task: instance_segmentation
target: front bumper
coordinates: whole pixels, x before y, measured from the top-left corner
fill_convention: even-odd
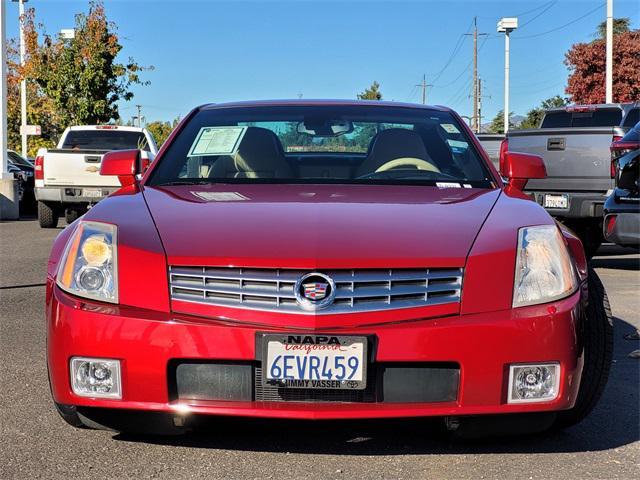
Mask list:
[[[341,403],[329,401],[317,402],[185,399],[176,399],[172,365],[181,361],[203,361],[258,362],[256,335],[274,330],[210,319],[84,302],[61,291],[49,279],[47,310],[48,336],[47,355],[53,398],[58,404],[115,409],[158,411],[181,415],[186,413],[308,419],[367,418],[490,414],[564,410],[574,405],[579,385],[582,363],[580,328],[582,305],[580,292],[555,303],[503,311],[347,329],[331,332],[340,335],[366,335],[376,338],[373,365],[454,364],[459,365],[459,383],[455,400],[426,403],[394,403],[382,401]],[[70,387],[69,360],[75,356],[121,359],[123,396],[120,401],[75,396]],[[509,364],[524,362],[559,362],[561,367],[559,394],[554,401],[526,404],[506,404]]]

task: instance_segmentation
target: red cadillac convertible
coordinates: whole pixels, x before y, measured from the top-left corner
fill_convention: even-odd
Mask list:
[[[576,424],[593,409],[606,383],[612,352],[612,322],[605,291],[594,271],[588,268],[579,239],[521,192],[528,179],[545,177],[541,158],[513,152],[504,153],[498,174],[468,126],[451,109],[384,102],[303,100],[206,105],[194,109],[174,131],[150,166],[133,150],[108,152],[102,160],[100,174],[118,176],[123,187],[61,232],[55,242],[48,265],[46,306],[48,367],[53,399],[61,416],[73,426],[130,430],[186,429],[201,415],[268,417],[311,420],[441,416],[450,430],[523,422],[533,430]]]

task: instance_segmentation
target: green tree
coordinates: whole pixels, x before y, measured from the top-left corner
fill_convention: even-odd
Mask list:
[[[369,88],[365,89],[364,92],[357,94],[357,98],[361,100],[382,100],[382,94],[380,91],[380,84],[376,81],[374,81]]]
[[[623,18],[613,18],[613,34],[616,35],[622,33],[629,32],[631,22],[630,18],[625,17]],[[597,31],[594,36],[598,39],[606,39],[606,21],[602,21],[598,26]]]
[[[488,128],[488,133],[495,133],[504,134],[504,110],[500,110],[493,119],[490,124]],[[515,125],[510,121],[509,125],[511,129]],[[510,115],[513,116],[513,111]]]
[[[140,77],[140,73],[148,68],[141,66],[130,57],[126,63],[120,63],[115,60],[122,48],[118,38],[116,24],[108,20],[102,1],[92,1],[88,13],[80,13],[75,16],[75,37],[69,40],[44,34],[42,44],[38,44],[38,31],[43,27],[30,24],[34,52],[31,70],[33,77],[53,104],[58,120],[62,126],[77,124],[97,124],[119,119],[117,101],[133,99],[132,86],[137,84],[148,85]]]
[[[156,142],[158,147],[161,147],[180,120],[177,117],[173,122],[163,121],[154,121],[146,124],[147,129],[153,136]]]
[[[526,117],[520,125],[519,129],[535,128],[539,128],[541,122],[545,111],[547,109],[565,106],[569,103],[568,99],[559,95],[555,95],[555,96],[542,101],[540,106],[532,109],[527,113]]]

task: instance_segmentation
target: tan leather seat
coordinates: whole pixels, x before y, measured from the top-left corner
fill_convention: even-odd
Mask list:
[[[419,134],[414,131],[402,128],[391,128],[380,132],[374,137],[370,151],[367,157],[357,170],[356,177],[374,172],[384,165],[396,159],[407,158],[415,158],[423,160],[432,164],[434,163],[428,154],[423,141]]]
[[[237,153],[232,156],[221,156],[213,164],[209,173],[209,178],[293,178],[293,172],[285,158],[282,145],[276,134],[268,129],[256,127],[249,127],[242,140]]]

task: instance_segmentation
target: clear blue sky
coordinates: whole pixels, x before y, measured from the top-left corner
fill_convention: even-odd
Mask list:
[[[605,19],[605,0],[522,0],[500,1],[467,0],[399,2],[345,1],[168,1],[105,0],[107,14],[117,25],[123,48],[121,60],[131,56],[142,64],[155,66],[155,70],[144,74],[144,78],[151,81],[150,86],[136,87],[134,101],[120,105],[124,120],[135,114],[134,104],[141,103],[146,120],[171,119],[202,103],[267,98],[296,98],[300,93],[306,98],[353,98],[374,80],[379,81],[385,100],[420,102],[419,83],[424,73],[435,86],[428,89],[428,103],[449,105],[465,116],[470,114],[472,39],[462,34],[472,32],[473,15],[477,15],[479,31],[490,35],[480,38],[479,73],[484,84],[483,117],[488,122],[503,106],[504,39],[494,31],[499,17],[519,15],[521,28],[512,34],[511,111],[520,115],[546,98],[564,92],[568,70],[563,64],[564,54],[574,42],[592,41],[597,24]],[[44,23],[48,34],[73,26],[73,14],[87,9],[88,1],[29,0],[27,5],[35,8],[38,21]],[[632,28],[640,28],[640,2],[636,0],[614,0],[615,17],[632,17]],[[17,3],[7,2],[7,24],[9,36],[17,35]]]

